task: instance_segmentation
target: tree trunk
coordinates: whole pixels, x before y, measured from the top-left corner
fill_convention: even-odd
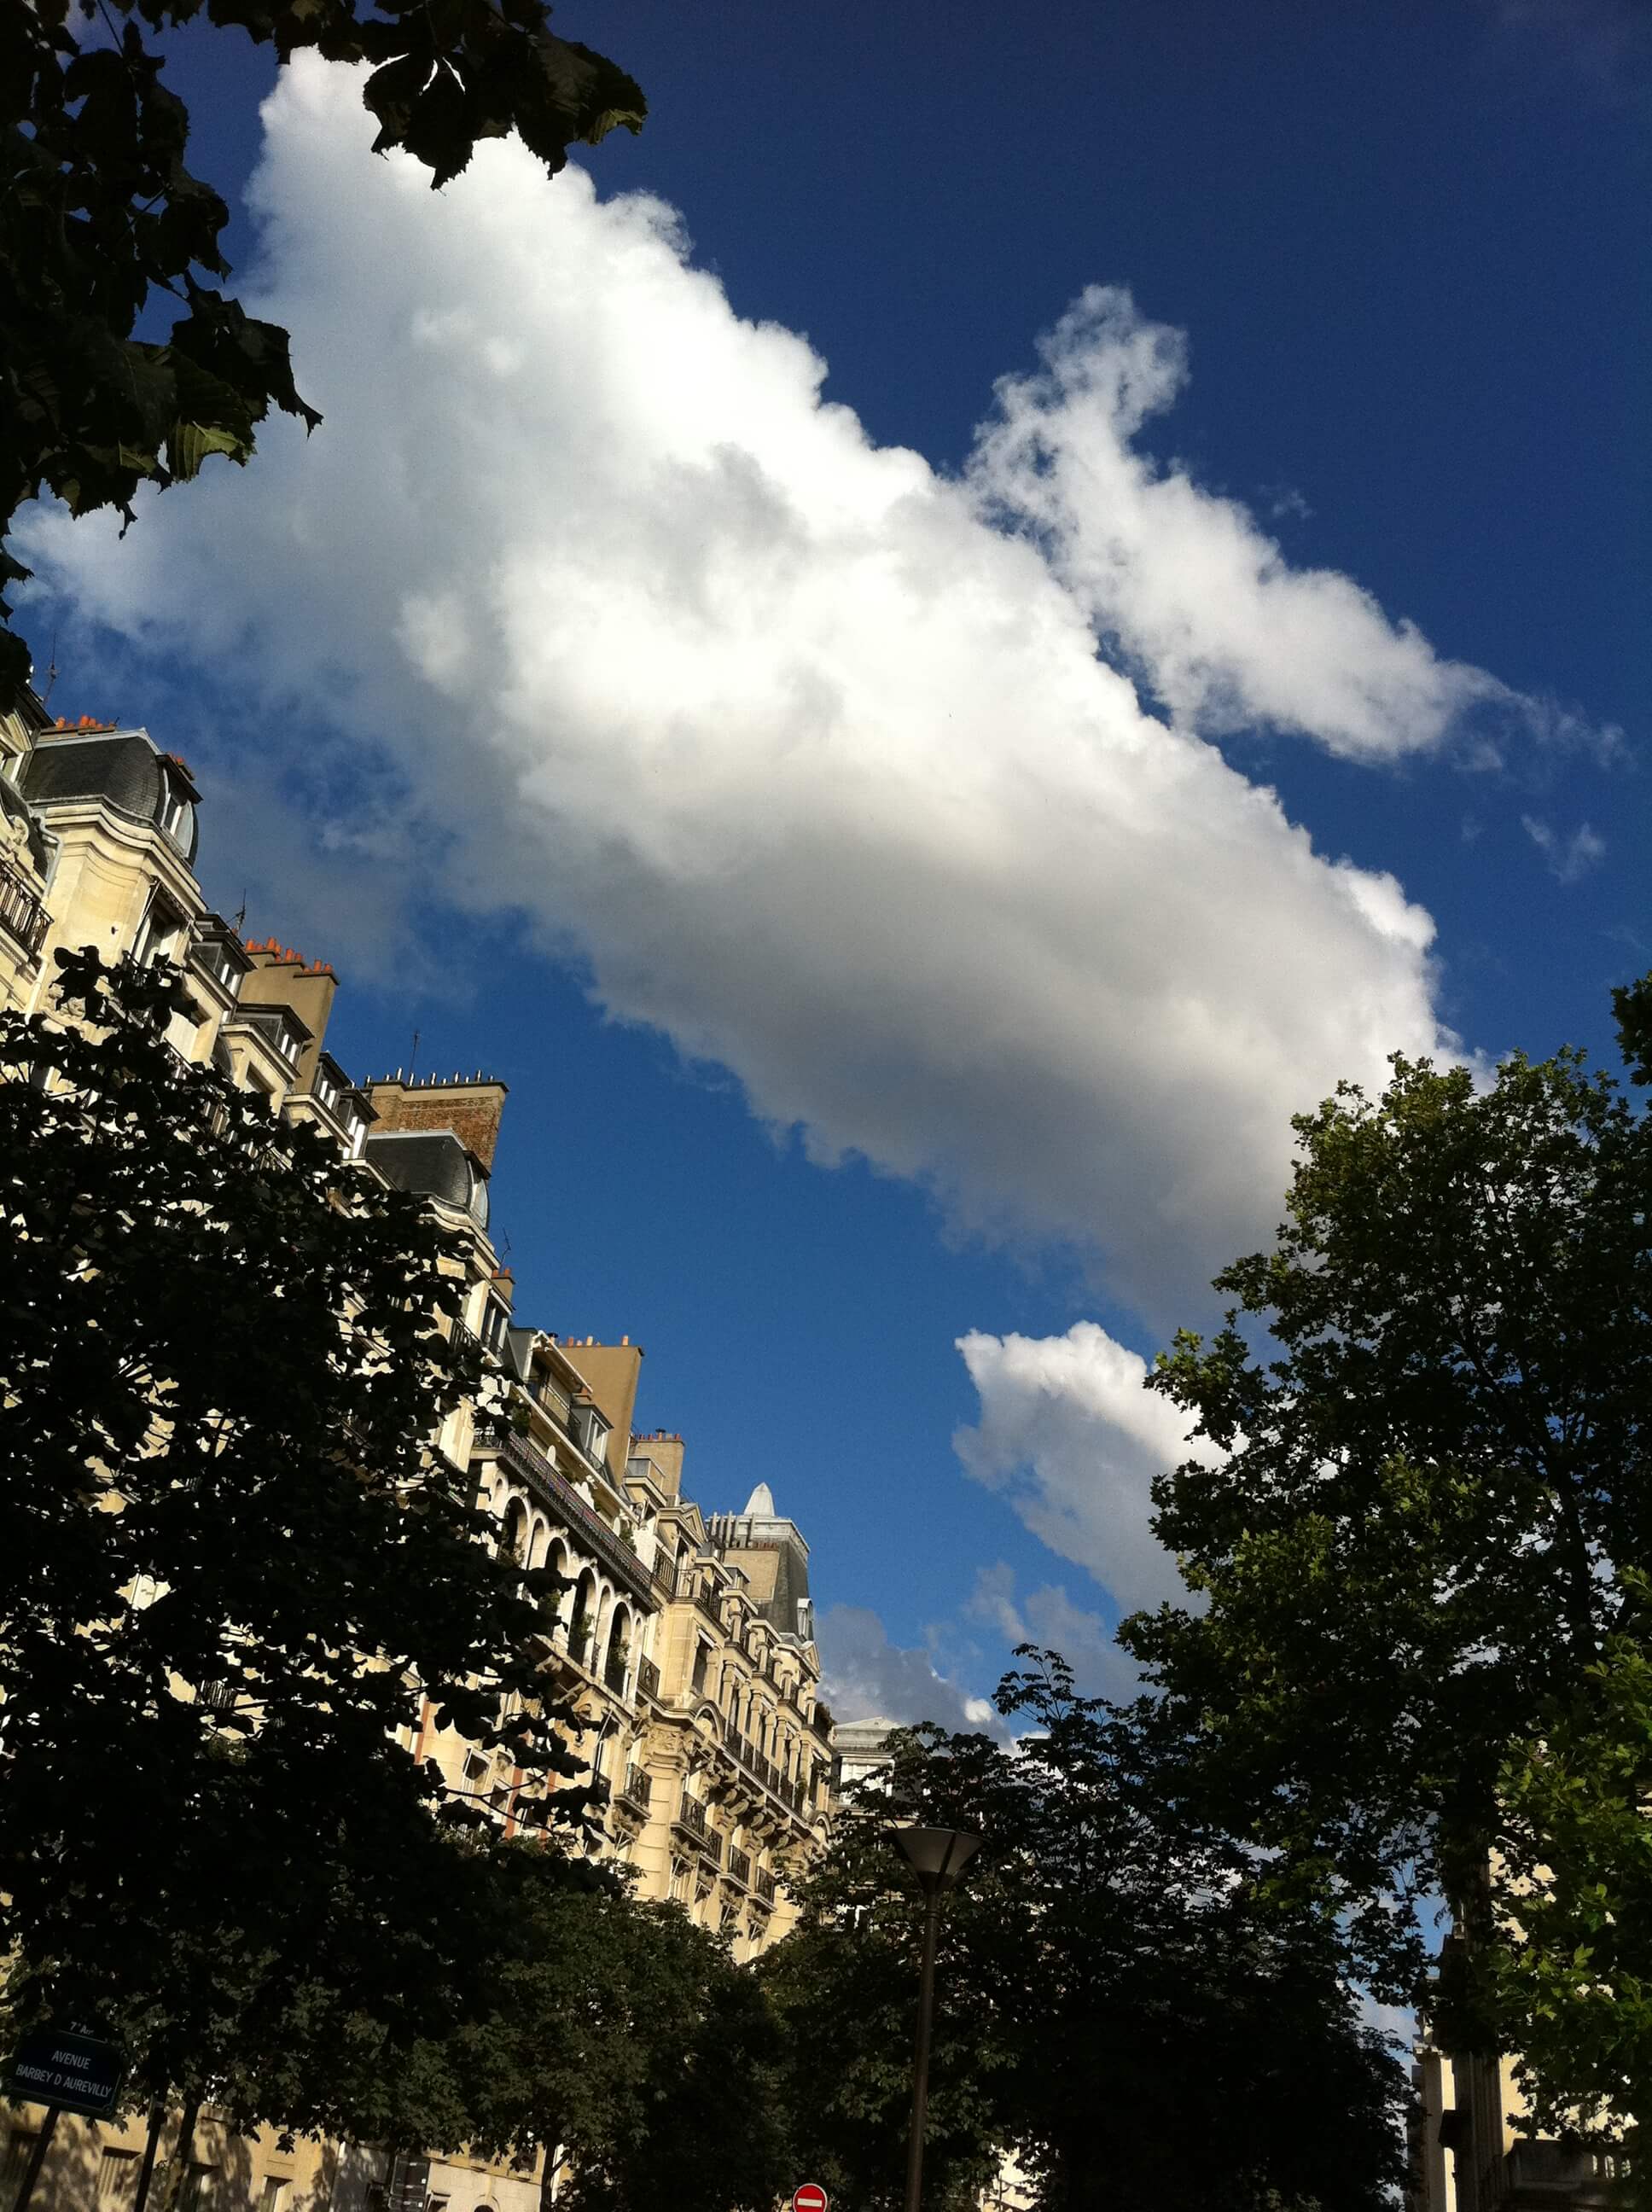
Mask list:
[[[555,2203],[555,2182],[563,2146],[559,2142],[547,2142],[544,2152],[544,2166],[540,2183],[539,2199],[540,2212],[551,2212]]]
[[[15,2201],[13,2212],[27,2212],[58,2121],[60,2107],[49,2104],[39,2133],[36,2138]]]
[[[184,2100],[178,2136],[167,2171],[160,2212],[178,2212],[189,2170],[202,2100],[198,2092],[187,2094]]]
[[[132,2212],[146,2212],[154,2172],[160,2135],[164,2124],[166,2106],[164,2099],[155,2099],[151,2101],[149,2110],[146,2137]]]

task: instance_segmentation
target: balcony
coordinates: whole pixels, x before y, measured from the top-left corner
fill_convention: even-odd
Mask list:
[[[701,1838],[701,1850],[708,1863],[714,1868],[721,1865],[724,1844],[724,1838],[717,1832],[708,1829]]]
[[[788,1780],[778,1767],[730,1729],[726,1736],[726,1747],[745,1772],[789,1809],[795,1816],[805,1817],[805,1794],[800,1785]]]
[[[750,1887],[751,1864],[748,1853],[731,1845],[727,1857],[727,1870],[730,1878],[743,1887]]]
[[[480,1339],[468,1326],[454,1319],[451,1323],[447,1340],[451,1358],[455,1361],[480,1365],[483,1357],[483,1346]]]
[[[478,1446],[496,1450],[508,1469],[520,1477],[552,1510],[559,1524],[638,1600],[652,1609],[657,1601],[653,1579],[634,1550],[535,1446],[510,1429],[494,1425],[478,1431]]]
[[[547,1376],[534,1383],[522,1385],[528,1395],[544,1409],[564,1430],[568,1429],[572,1410],[570,1396],[561,1386]]]
[[[603,1677],[605,1686],[623,1698],[626,1693],[629,1668],[629,1653],[625,1650],[610,1649],[604,1664]]]
[[[656,1703],[661,1699],[661,1682],[659,1668],[652,1662],[645,1658],[639,1662],[637,1674],[637,1687],[640,1694]]]
[[[695,1838],[703,1841],[708,1835],[706,1808],[703,1803],[685,1793],[681,1799],[676,1818],[677,1822]]]
[[[678,1573],[672,1595],[677,1602],[693,1602],[720,1636],[724,1632],[722,1622],[709,1587],[700,1576],[690,1570]]]
[[[646,1814],[649,1807],[652,1795],[652,1777],[647,1770],[635,1765],[627,1766],[623,1782],[616,1794],[617,1802]]]
[[[44,905],[21,876],[8,866],[0,863],[0,923],[31,960],[39,953],[49,926],[49,917]]]
[[[774,1904],[776,1896],[777,1877],[772,1871],[761,1870],[756,1874],[755,1884],[756,1893],[760,1901],[771,1906]]]
[[[1506,2203],[1512,2212],[1540,2212],[1540,2208],[1553,2208],[1558,2212],[1602,2212],[1616,2201],[1616,2181],[1622,2161],[1613,2155],[1555,2141],[1540,2140],[1515,2143],[1505,2158]]]

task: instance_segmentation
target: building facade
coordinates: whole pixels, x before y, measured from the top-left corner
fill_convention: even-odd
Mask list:
[[[1448,2052],[1426,2030],[1418,2045],[1413,2078],[1417,2096],[1406,2212],[1606,2212],[1614,2203],[1618,2162],[1612,2154],[1530,2136],[1527,2108],[1508,2057]]]
[[[832,1785],[832,1719],[820,1699],[806,1541],[761,1484],[740,1513],[708,1516],[683,1492],[683,1438],[634,1428],[644,1356],[639,1346],[573,1340],[521,1322],[490,1235],[489,1190],[507,1087],[483,1073],[355,1082],[327,1049],[337,976],[272,939],[254,943],[208,908],[194,872],[199,795],[185,765],[142,731],[97,721],[53,722],[34,702],[0,720],[0,1005],[47,1013],[59,946],[177,963],[189,999],[167,1034],[184,1060],[214,1066],[283,1117],[314,1122],[367,1171],[423,1198],[455,1242],[449,1266],[465,1285],[455,1331],[479,1353],[483,1386],[447,1415],[432,1447],[470,1475],[510,1555],[564,1577],[559,1598],[547,1607],[542,1644],[547,1680],[576,1713],[577,1748],[607,1791],[584,1848],[630,1868],[640,1896],[675,1901],[748,1960],[783,1934],[795,1917],[787,1883],[824,1843]],[[198,2131],[185,2203],[237,2212],[366,2212],[395,2199],[395,2212],[538,2212],[538,2175],[465,2158],[431,2158],[394,2172],[370,2148],[234,2138],[207,2113]],[[131,2203],[143,2131],[63,2119],[33,2199],[39,2212]],[[509,1832],[522,1823],[528,1778],[437,1725],[427,1706],[411,1746]],[[11,2203],[41,2117],[27,2106],[3,2113],[0,2202]]]

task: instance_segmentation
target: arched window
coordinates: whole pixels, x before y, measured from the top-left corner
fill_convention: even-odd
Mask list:
[[[526,1551],[528,1517],[525,1507],[520,1499],[512,1498],[506,1511],[500,1553],[522,1565],[526,1565]]]
[[[588,1663],[594,1650],[598,1589],[594,1572],[587,1567],[580,1576],[575,1589],[568,1629],[568,1648],[575,1657]]]
[[[533,1522],[527,1562],[531,1567],[538,1567],[543,1565],[546,1558],[550,1538],[548,1524],[541,1518],[536,1517]]]
[[[623,1695],[629,1671],[631,1629],[631,1616],[628,1607],[621,1604],[615,1607],[609,1629],[603,1677],[608,1687]]]

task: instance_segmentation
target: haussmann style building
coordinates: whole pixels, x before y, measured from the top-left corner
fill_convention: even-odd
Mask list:
[[[354,1079],[331,1054],[326,1037],[338,982],[331,969],[271,939],[255,941],[208,908],[195,873],[199,793],[185,764],[140,730],[97,721],[56,722],[33,701],[0,721],[0,1003],[47,1013],[59,945],[177,963],[191,1002],[168,1034],[181,1059],[213,1065],[282,1116],[313,1121],[366,1170],[422,1197],[459,1242],[465,1297],[459,1329],[473,1336],[490,1382],[488,1408],[466,1401],[450,1413],[431,1447],[469,1473],[510,1554],[565,1578],[542,1636],[546,1677],[578,1714],[579,1750],[609,1791],[592,1850],[632,1867],[641,1896],[674,1900],[749,1960],[793,1924],[790,1881],[825,1843],[833,1782],[833,1721],[820,1698],[807,1541],[761,1483],[739,1511],[707,1515],[684,1491],[683,1437],[634,1427],[645,1367],[641,1347],[559,1334],[519,1318],[489,1231],[489,1187],[507,1092],[485,1073]],[[390,2161],[371,2146],[235,2138],[207,2111],[182,2196],[187,2212],[539,2212],[542,2172],[459,2155]],[[131,2204],[143,2145],[141,2130],[62,2118],[33,2198],[37,2212],[75,2212]],[[427,1708],[414,1747],[509,1832],[521,1822],[529,1782],[507,1765],[438,1727]],[[41,2121],[38,2106],[0,2107],[0,2205],[10,2203]]]

